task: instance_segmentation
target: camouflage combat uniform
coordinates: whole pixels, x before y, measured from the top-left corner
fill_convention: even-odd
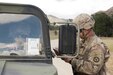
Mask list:
[[[95,35],[96,36],[91,37],[90,39],[85,41],[82,45],[80,49],[80,50],[79,54],[77,58],[73,58],[71,62],[72,66],[74,70],[72,71],[74,71],[74,75],[106,75],[106,69],[105,64],[109,57],[110,56],[109,51],[108,49],[102,41]]]

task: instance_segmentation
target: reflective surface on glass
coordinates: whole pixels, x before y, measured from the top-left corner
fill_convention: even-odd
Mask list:
[[[38,55],[40,54],[41,46],[42,30],[41,26],[41,22],[39,18],[33,15],[17,14],[0,14],[0,55]]]

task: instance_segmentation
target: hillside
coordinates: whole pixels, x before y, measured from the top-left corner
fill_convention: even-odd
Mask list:
[[[47,15],[48,19],[49,19],[50,23],[59,22],[67,22],[67,19],[59,18],[53,15]],[[100,13],[104,12],[105,13],[109,16],[112,16],[113,14],[113,7],[109,8],[108,10],[104,11],[100,11],[96,12],[96,13]],[[94,14],[95,14],[95,13],[94,13]]]
[[[106,11],[105,12],[107,15],[112,16],[113,14],[113,7],[110,8]]]
[[[109,9],[105,11],[101,11],[95,12],[98,13],[102,13],[102,12],[106,14],[111,17],[113,14],[113,7],[109,8]],[[95,13],[94,13],[94,14],[95,14]]]
[[[60,18],[59,18],[55,16],[51,15],[47,15],[48,19],[49,19],[50,23],[59,22],[66,22],[68,20]]]

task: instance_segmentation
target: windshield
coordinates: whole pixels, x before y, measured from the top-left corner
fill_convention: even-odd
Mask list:
[[[0,55],[39,55],[41,50],[41,45],[42,33],[41,22],[39,18],[33,15],[17,14],[0,14]]]

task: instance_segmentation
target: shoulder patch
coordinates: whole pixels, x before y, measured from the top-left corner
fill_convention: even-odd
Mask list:
[[[101,49],[97,49],[95,50],[91,50],[91,52],[89,54],[88,60],[95,64],[102,64],[100,63],[104,62],[104,54],[102,50]]]
[[[94,57],[93,60],[95,62],[99,62],[100,60],[100,58],[98,57]]]

